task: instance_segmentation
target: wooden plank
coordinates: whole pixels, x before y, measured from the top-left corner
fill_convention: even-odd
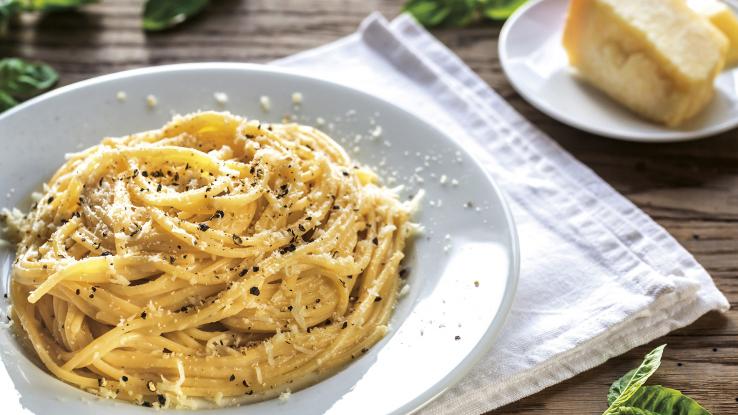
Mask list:
[[[42,16],[26,16],[19,25],[14,26],[8,39],[0,42],[0,56],[19,56],[47,61],[59,70],[64,84],[98,75],[130,68],[179,62],[212,61],[266,62],[326,43],[351,33],[370,12],[378,10],[388,17],[398,15],[402,1],[387,0],[215,0],[203,15],[175,30],[157,34],[145,34],[140,29],[141,0],[106,0],[81,12]],[[515,93],[503,75],[497,57],[497,39],[501,24],[488,23],[469,28],[434,30],[435,34],[520,112],[669,230],[711,273],[734,307],[738,306],[738,142],[735,130],[714,138],[691,143],[651,145],[613,141],[583,133],[554,121],[530,106]],[[610,361],[575,378],[493,412],[497,414],[596,414],[604,411],[606,390],[612,381],[637,364],[649,348],[665,342],[669,344],[664,365],[653,380],[689,393],[716,414],[738,413],[738,310],[725,315],[709,314],[688,327]]]

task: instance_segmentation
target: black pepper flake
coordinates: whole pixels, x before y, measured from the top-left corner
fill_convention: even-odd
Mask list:
[[[288,311],[292,311],[293,310],[293,306],[291,305],[290,305],[287,307]]]
[[[164,406],[166,403],[166,398],[165,396],[161,394],[157,394],[157,399],[160,405],[160,406]]]
[[[364,353],[368,352],[368,349],[366,348],[362,348],[361,352]]]
[[[461,339],[462,338],[458,335],[457,335],[453,338],[457,341]]]
[[[248,268],[245,268],[239,272],[239,276],[242,277],[247,274],[248,270]]]
[[[94,297],[94,294],[89,294],[88,298],[89,297],[91,299],[95,298]]]
[[[342,172],[343,176],[344,176],[348,177],[349,175],[349,173],[345,171]]]
[[[229,378],[230,381],[234,381],[236,377],[235,376],[234,374],[231,374]]]
[[[252,269],[253,272],[258,272],[260,268],[258,267],[260,266],[253,266]]]
[[[110,256],[113,254],[109,251],[105,251],[101,253],[101,256]]]
[[[245,387],[249,387],[249,385],[246,380],[242,380],[242,385]]]
[[[121,378],[121,379],[123,382],[127,382],[128,381],[128,377],[125,375],[124,374]]]
[[[146,311],[142,311],[142,313],[140,315],[142,319],[146,319],[147,315]]]
[[[241,245],[242,243],[242,238],[239,236],[235,234],[232,235],[233,242],[237,245]]]
[[[348,325],[348,322],[346,321],[344,321],[341,328],[344,329],[346,329]]]
[[[159,192],[162,190],[162,185],[160,182],[157,186],[157,187],[156,191]]]
[[[320,298],[316,298],[315,303],[320,303],[321,301],[321,299]]]
[[[210,227],[206,224],[202,223],[198,225],[198,229],[203,232],[208,230],[209,228]]]
[[[97,288],[93,286],[92,288],[91,286],[92,291],[95,292],[96,292]]]
[[[143,401],[141,405],[145,407],[153,407],[153,404],[147,401]]]
[[[75,292],[76,295],[80,295],[81,292],[80,289],[76,289]]]
[[[375,236],[372,240],[372,242],[374,245],[378,245],[378,238],[376,237]]]
[[[399,272],[399,276],[402,278],[404,278],[407,274],[408,270],[406,269],[401,269]]]
[[[381,296],[377,296],[376,298],[375,296],[374,302],[379,302],[383,299],[382,298]]]
[[[298,227],[299,230],[303,232],[305,231],[305,227],[301,224],[299,224]]]
[[[289,188],[287,184],[282,184],[280,187],[280,193],[277,194],[276,198],[278,199],[283,197],[287,195],[289,191]]]
[[[296,250],[296,246],[292,243],[283,247],[279,249],[280,254],[284,254],[286,253],[293,252]]]
[[[312,219],[312,217],[311,216],[307,216],[306,219],[307,221],[311,221]]]
[[[225,217],[224,216],[224,211],[220,210],[216,210],[215,214],[213,215],[213,219],[217,219]]]
[[[47,200],[47,204],[48,202],[49,204],[53,202],[54,198],[53,195],[51,198],[50,196]]]
[[[258,296],[260,295],[260,291],[258,287],[252,286],[249,291],[251,295]]]
[[[174,264],[175,260],[176,259],[172,256],[169,257],[169,262],[170,264]]]
[[[340,209],[340,206],[336,205],[333,205],[332,209],[335,210],[336,210]]]
[[[146,171],[142,171],[144,172],[141,172],[141,175],[144,177],[148,177],[149,175],[150,174]]]
[[[105,378],[98,378],[98,384],[100,387],[104,387],[106,384],[107,383]]]

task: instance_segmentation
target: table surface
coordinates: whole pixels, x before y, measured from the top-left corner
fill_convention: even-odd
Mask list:
[[[679,389],[695,398],[715,414],[738,413],[738,218],[738,141],[735,130],[710,139],[690,143],[649,145],[614,141],[587,134],[558,123],[527,104],[511,87],[502,73],[497,56],[497,41],[501,24],[485,23],[470,28],[433,30],[434,34],[455,52],[492,87],[526,117],[661,224],[705,266],[735,308],[726,314],[710,313],[689,326],[530,397],[492,412],[496,414],[600,414],[605,408],[605,396],[610,383],[638,363],[652,346],[669,343],[663,365],[652,381]],[[48,16],[25,16],[0,47],[0,56],[17,56],[47,61],[60,72],[63,84],[130,68],[179,62],[210,61],[265,62],[333,41],[354,31],[363,18],[376,9],[390,19],[400,13],[402,2],[397,0],[222,0],[212,2],[204,14],[169,32],[146,35],[140,29],[141,0],[104,0],[101,4],[86,7],[83,12]]]

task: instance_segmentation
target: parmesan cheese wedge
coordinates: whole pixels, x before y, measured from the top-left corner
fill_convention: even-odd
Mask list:
[[[583,78],[619,102],[645,118],[671,126],[677,126],[696,114],[706,106],[714,94],[713,81],[724,66],[729,43],[725,36],[711,24],[691,10],[683,0],[571,0],[563,40],[570,62]]]
[[[729,47],[726,62],[729,66],[738,63],[738,18],[726,4],[717,0],[688,0],[688,6],[697,13],[706,18],[728,38],[729,42]]]

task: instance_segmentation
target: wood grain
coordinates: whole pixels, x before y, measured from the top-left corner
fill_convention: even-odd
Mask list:
[[[106,0],[81,12],[46,16],[27,16],[11,30],[11,36],[0,44],[0,55],[44,60],[59,70],[64,84],[129,68],[180,62],[213,61],[265,62],[332,41],[353,32],[364,17],[376,9],[389,18],[399,14],[402,2],[386,0],[214,0],[203,15],[175,30],[158,34],[144,34],[140,29],[141,0]],[[692,143],[649,145],[606,140],[562,125],[529,106],[513,90],[502,74],[496,52],[500,24],[489,23],[470,28],[435,30],[435,34],[519,111],[646,212],[676,237],[708,270],[735,308],[738,304],[738,139],[736,131]],[[738,311],[733,310],[724,315],[712,313],[685,328],[540,393],[492,412],[496,414],[599,414],[605,409],[605,394],[610,383],[637,363],[652,346],[669,342],[664,364],[653,380],[679,389],[696,398],[715,414],[738,414]]]

